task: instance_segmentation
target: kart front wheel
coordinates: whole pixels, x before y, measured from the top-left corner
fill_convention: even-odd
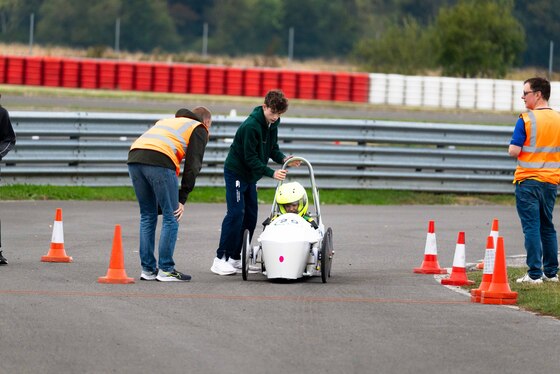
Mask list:
[[[331,271],[332,258],[334,254],[333,245],[333,238],[332,229],[329,227],[326,232],[323,239],[321,249],[321,277],[323,283],[327,283],[327,279],[330,277]]]
[[[248,276],[249,270],[249,266],[252,255],[252,249],[250,243],[250,234],[248,229],[244,230],[243,238],[241,255],[242,265],[242,277],[245,282]]]

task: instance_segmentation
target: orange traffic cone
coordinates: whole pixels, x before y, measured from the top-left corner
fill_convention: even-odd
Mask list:
[[[67,255],[64,248],[63,221],[62,223],[62,208],[57,208],[54,222],[51,242],[49,251],[47,255],[41,257],[41,262],[61,262],[65,263],[72,262],[73,258]]]
[[[465,232],[459,232],[456,246],[451,274],[449,278],[442,279],[441,284],[446,285],[453,285],[458,286],[469,285],[474,284],[474,281],[468,280],[466,273],[465,246]]]
[[[494,242],[493,249],[495,249],[497,245],[497,238],[499,235],[499,221],[495,218],[492,223],[492,225],[491,230],[489,235],[493,238]],[[484,260],[479,263],[476,266],[477,269],[483,269],[484,267]]]
[[[111,257],[109,267],[106,276],[97,278],[99,283],[124,284],[135,283],[134,279],[127,276],[124,266],[124,260],[122,248],[121,226],[116,224],[115,228],[113,243]]]
[[[512,292],[509,285],[508,280],[503,237],[499,236],[497,242],[493,274],[491,283],[487,291],[481,291],[481,303],[485,304],[512,305],[517,303],[517,292]]]
[[[479,288],[471,290],[471,302],[481,302],[481,292],[488,290],[492,280],[495,258],[495,251],[494,247],[495,241],[492,236],[488,236],[487,241],[485,254],[484,261],[485,266],[483,272],[482,280],[479,286]]]
[[[447,274],[447,270],[440,268],[439,263],[437,257],[437,247],[436,236],[434,226],[434,221],[429,221],[428,233],[427,234],[424,255],[424,259],[420,267],[414,268],[414,273],[431,274]]]

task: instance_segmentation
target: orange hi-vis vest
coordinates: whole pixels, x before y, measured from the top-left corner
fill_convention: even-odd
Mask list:
[[[130,149],[146,149],[156,151],[167,155],[174,163],[176,167],[176,174],[180,175],[180,164],[185,156],[187,147],[192,133],[196,127],[204,124],[195,120],[183,117],[160,120],[152,127],[139,137],[132,145]]]
[[[560,113],[552,110],[536,110],[520,114],[525,123],[526,139],[517,160],[517,166],[514,177],[514,182],[519,182],[528,179],[535,179],[544,182],[555,184],[560,184]]]

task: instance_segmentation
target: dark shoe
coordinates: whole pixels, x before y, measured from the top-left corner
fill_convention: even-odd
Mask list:
[[[7,265],[8,263],[7,259],[2,256],[2,251],[0,251],[0,265]]]
[[[160,269],[156,278],[159,281],[168,282],[179,281],[186,282],[191,280],[191,276],[180,272],[175,270],[175,269],[169,272],[165,272]]]

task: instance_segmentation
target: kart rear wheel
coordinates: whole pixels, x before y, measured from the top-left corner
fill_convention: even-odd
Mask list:
[[[321,277],[323,283],[327,283],[327,279],[330,277],[331,269],[332,258],[334,253],[333,248],[333,244],[332,229],[329,227],[326,232],[323,239],[321,249]]]
[[[250,234],[248,229],[244,230],[243,238],[241,255],[242,265],[242,277],[245,282],[248,276],[249,270],[249,265],[252,255],[252,249],[250,243]]]

